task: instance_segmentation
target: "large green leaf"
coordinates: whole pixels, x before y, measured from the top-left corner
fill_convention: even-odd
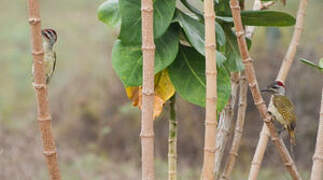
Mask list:
[[[113,67],[116,72],[123,83],[126,87],[131,86],[137,86],[141,85],[142,81],[142,54],[141,45],[130,45],[124,44],[122,40],[117,40],[114,45],[112,52],[112,61]],[[155,61],[155,73],[157,73],[164,69],[172,63],[175,59],[178,52],[178,34],[176,30],[171,27],[161,38],[155,40],[156,44]]]
[[[205,39],[204,35],[205,33],[204,24],[201,23],[195,19],[179,11],[177,11],[176,21],[179,22],[179,23],[184,30],[186,36],[189,41],[192,45],[200,54],[205,55]],[[216,30],[216,39],[217,43],[220,47],[224,45],[226,41],[224,32],[220,24],[216,23],[215,22]],[[221,65],[226,59],[226,57],[222,55],[223,54],[217,51],[216,54],[217,61],[217,65]]]
[[[296,21],[294,17],[288,14],[283,12],[271,11],[264,11],[258,10],[260,11],[242,11],[241,14],[242,20],[244,25],[259,26],[290,26],[294,25]]]
[[[241,11],[241,17],[244,25],[255,26],[275,26],[279,27],[286,26],[291,26],[295,25],[296,19],[292,16],[288,14],[283,12],[273,11],[265,11],[260,10],[256,11]],[[225,12],[219,12],[217,18],[217,20],[228,23],[233,23],[233,21],[231,13]]]
[[[204,107],[205,105],[206,84],[205,83],[206,79],[205,74],[205,61],[204,57],[200,54],[193,48],[189,47],[180,46],[179,54],[174,62],[168,67],[170,79],[174,85],[176,90],[180,96],[189,102]],[[217,88],[218,96],[217,107],[217,111],[220,112],[224,107],[228,101],[230,95],[231,89],[230,80],[230,76],[227,70],[223,66],[217,68]]]
[[[98,15],[98,19],[109,26],[115,27],[116,25],[120,24],[121,20],[119,10],[118,0],[107,0],[99,6],[97,13]]]
[[[141,42],[141,0],[119,0],[119,5],[121,16],[122,21],[121,22],[121,28],[119,37],[124,44],[137,44]],[[170,24],[175,10],[175,4],[176,0],[154,0],[154,13],[153,11],[154,19],[154,38],[157,39],[164,33]]]
[[[238,72],[243,70],[244,68],[244,66],[241,59],[236,37],[232,30],[231,30],[230,26],[224,26],[224,29],[226,37],[227,42],[223,49],[222,50],[227,58],[227,60],[224,64],[228,69],[231,72]]]

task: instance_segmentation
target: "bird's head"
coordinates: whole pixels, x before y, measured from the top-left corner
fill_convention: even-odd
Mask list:
[[[51,29],[43,29],[41,32],[43,40],[51,47],[53,47],[57,40],[57,34],[55,30]]]
[[[285,95],[285,86],[283,82],[279,81],[274,81],[274,82],[270,84],[267,88],[267,89],[262,90],[262,92],[267,92],[274,95]]]

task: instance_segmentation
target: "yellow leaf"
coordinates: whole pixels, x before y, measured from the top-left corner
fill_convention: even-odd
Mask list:
[[[175,89],[169,78],[169,76],[167,70],[165,70],[155,75],[155,86],[154,107],[154,113],[153,115],[154,119],[160,115],[162,111],[164,103],[174,95],[175,91]],[[128,87],[127,86],[126,91],[128,98],[132,101],[133,105],[134,106],[138,106],[141,110],[142,93],[142,89],[141,85],[136,87]]]

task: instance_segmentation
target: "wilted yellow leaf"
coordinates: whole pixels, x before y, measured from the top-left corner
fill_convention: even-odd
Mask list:
[[[154,119],[160,115],[162,111],[164,103],[174,95],[175,91],[175,89],[169,78],[169,76],[167,70],[165,70],[155,75],[155,86],[154,107],[154,113],[153,115]],[[141,110],[142,93],[142,89],[141,85],[136,87],[128,87],[127,86],[126,91],[128,98],[132,101],[133,105],[134,106],[138,106]]]

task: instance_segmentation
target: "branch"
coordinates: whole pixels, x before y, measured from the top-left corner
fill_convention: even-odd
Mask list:
[[[217,179],[220,174],[220,170],[221,164],[226,146],[229,139],[230,131],[232,127],[232,123],[234,115],[234,110],[237,94],[239,83],[239,73],[237,72],[233,72],[235,73],[231,73],[231,96],[228,103],[225,107],[223,111],[221,113],[217,132],[218,130],[216,141],[215,165],[214,172],[216,179]]]
[[[142,30],[142,42],[143,64],[143,75],[142,98],[142,110],[141,127],[141,131],[140,135],[141,139],[142,157],[142,180],[154,180],[154,135],[153,122],[154,88],[154,67],[155,47],[153,35],[153,0],[141,0]]]
[[[247,105],[247,93],[248,87],[246,78],[244,72],[242,72],[240,76],[240,90],[239,95],[240,93],[239,100],[239,106],[237,119],[235,127],[235,130],[233,140],[228,159],[227,160],[225,166],[224,171],[220,180],[223,180],[230,179],[231,174],[235,164],[236,159],[238,156],[238,152],[240,144],[242,137],[243,128],[244,124],[246,111]]]
[[[274,143],[287,169],[291,175],[295,180],[301,178],[296,168],[295,164],[283,142],[278,136],[276,129],[272,122],[272,117],[267,111],[267,107],[263,99],[259,89],[255,74],[255,70],[253,65],[253,61],[250,56],[248,50],[246,42],[242,23],[240,13],[240,8],[238,0],[230,0],[230,5],[232,13],[237,36],[238,43],[241,57],[245,66],[246,74],[250,89],[252,93],[255,104],[262,118],[266,124],[269,129]]]
[[[177,178],[177,124],[175,107],[176,99],[176,95],[174,95],[170,100],[170,109],[169,128],[168,148],[168,180],[176,180]]]
[[[299,41],[303,27],[304,21],[305,10],[307,6],[308,2],[308,0],[301,0],[299,5],[299,9],[297,15],[296,23],[295,28],[292,39],[289,46],[287,53],[281,65],[279,73],[276,79],[280,81],[285,82],[286,79],[291,65],[294,59],[296,51],[296,49],[299,43]],[[260,138],[258,142],[255,154],[252,163],[249,175],[249,180],[253,180],[257,178],[262,160],[264,155],[265,149],[268,143],[269,139],[269,129],[264,125],[260,134],[261,134]]]
[[[322,91],[322,98],[321,102],[320,119],[318,131],[317,137],[316,144],[315,152],[313,156],[313,164],[311,176],[311,180],[321,180],[323,175],[323,88]]]
[[[216,54],[215,31],[215,13],[213,8],[214,6],[213,0],[204,0],[204,8],[205,30],[205,41],[206,71],[206,103],[205,126],[205,132],[204,155],[203,164],[201,178],[203,180],[214,180],[213,168],[214,170],[214,161],[216,140],[217,126],[217,113],[216,109],[217,101],[217,85]]]
[[[52,134],[52,127],[51,123],[52,119],[49,111],[48,100],[48,95],[46,82],[45,75],[45,69],[43,60],[44,56],[44,53],[42,45],[41,30],[41,23],[39,9],[39,5],[37,0],[28,0],[29,10],[29,20],[31,31],[32,49],[34,72],[34,79],[33,86],[34,86],[37,98],[38,119],[38,123],[40,128],[44,151],[43,152],[46,158],[50,177],[53,180],[60,180],[61,177],[57,161],[57,155],[55,143],[54,138]]]

